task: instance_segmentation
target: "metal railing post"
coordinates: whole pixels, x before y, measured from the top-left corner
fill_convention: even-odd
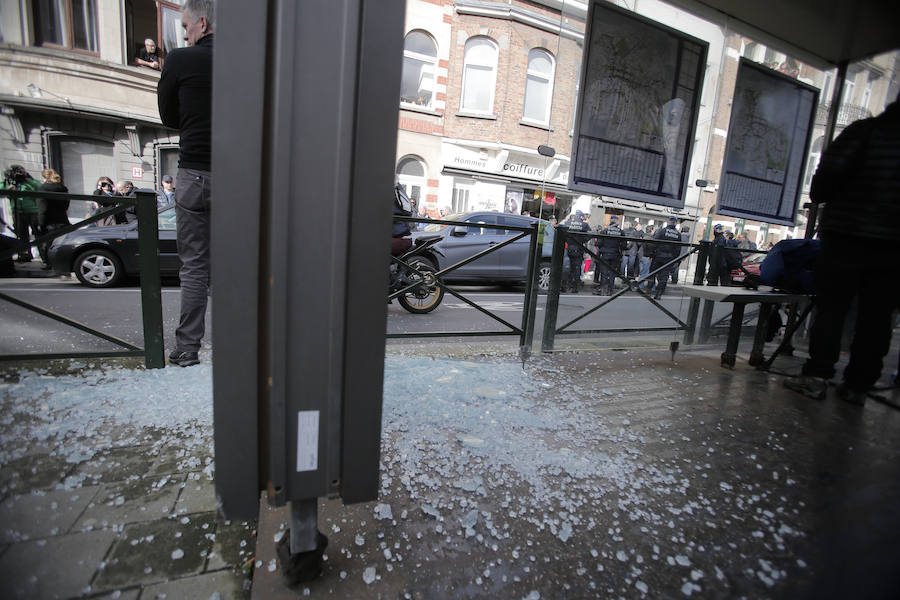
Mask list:
[[[522,328],[523,332],[520,341],[520,358],[524,361],[530,354],[533,343],[537,298],[537,286],[536,277],[541,259],[540,247],[538,243],[538,238],[540,223],[535,221],[531,226],[532,230],[529,253],[529,264],[527,272]]]
[[[702,240],[699,244],[698,256],[693,279],[693,285],[703,285],[704,276],[708,259],[711,242],[707,240]],[[693,344],[699,310],[700,299],[696,297],[692,297],[690,301],[684,337],[684,341],[685,345]]]
[[[155,194],[146,192],[137,192],[136,212],[138,219],[138,240],[140,267],[141,299],[144,339],[145,365],[148,369],[165,367],[164,344],[161,299],[160,266],[159,261],[157,207]]]
[[[560,224],[556,229],[552,251],[550,280],[548,289],[541,347],[541,352],[550,352],[554,350],[555,337],[557,322],[562,273],[563,255],[569,227]]]

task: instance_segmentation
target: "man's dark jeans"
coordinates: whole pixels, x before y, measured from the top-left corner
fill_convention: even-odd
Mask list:
[[[840,356],[841,338],[845,322],[853,297],[857,296],[857,314],[849,364],[844,371],[844,381],[851,390],[867,391],[875,384],[881,373],[883,358],[889,350],[892,327],[892,312],[899,302],[893,286],[897,279],[900,254],[895,245],[885,243],[877,244],[859,239],[833,235],[822,239],[822,251],[817,263],[816,274],[816,310],[810,338],[810,356],[803,368],[803,375],[830,378],[836,373],[834,367]]]
[[[176,351],[197,352],[205,332],[205,321],[210,275],[210,236],[211,200],[210,196],[211,178],[209,171],[179,168],[176,180],[176,212],[177,246],[182,265],[180,272],[181,288],[181,310],[179,326],[176,330]]]

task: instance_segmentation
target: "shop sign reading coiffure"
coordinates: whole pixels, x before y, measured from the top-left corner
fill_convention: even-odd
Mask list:
[[[544,175],[544,169],[541,167],[536,167],[528,164],[511,162],[505,162],[502,167],[502,173],[512,175],[518,177],[542,180]]]
[[[542,182],[547,174],[551,180],[563,177],[563,184],[568,176],[568,172],[562,174],[558,160],[548,162],[555,167],[546,172],[546,159],[508,151],[503,149],[477,150],[446,142],[442,146],[444,164],[448,167],[482,172],[517,179],[527,179]]]

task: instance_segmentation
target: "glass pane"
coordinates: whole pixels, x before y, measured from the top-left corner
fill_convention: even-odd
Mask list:
[[[524,118],[542,122],[546,121],[547,115],[547,104],[550,85],[548,81],[528,76],[526,86]]]
[[[410,57],[404,57],[401,85],[401,94],[400,98],[402,102],[424,106],[430,106],[432,95],[433,84],[432,65]]]
[[[176,212],[173,207],[158,214],[158,226],[160,230],[176,230]]]
[[[181,24],[181,12],[170,8],[164,7],[162,13],[163,14],[162,41],[164,51],[167,53],[175,49],[186,45],[183,36]]]
[[[437,50],[436,45],[432,39],[427,35],[422,32],[414,31],[408,34],[405,39],[404,48],[405,52],[412,52],[433,57],[437,57]]]
[[[533,72],[543,74],[549,77],[552,71],[552,61],[547,53],[539,50],[531,50],[529,57],[529,61],[528,68],[529,72]]]
[[[465,62],[468,64],[477,64],[487,66],[492,68],[496,61],[496,52],[492,43],[485,39],[475,39],[467,42],[465,52]]]
[[[171,175],[174,179],[177,175],[178,165],[178,157],[179,151],[177,147],[170,148],[164,148],[160,149],[160,171],[158,174],[160,182],[164,175]]]
[[[98,49],[96,25],[96,9],[95,0],[72,0],[72,6],[73,22],[72,26],[74,39],[73,42],[73,47],[94,52]]]
[[[493,81],[493,69],[472,65],[467,65],[464,78],[465,80],[465,88],[463,91],[463,96],[462,109],[479,112],[488,112],[492,108],[490,107]]]
[[[48,43],[49,44],[64,45],[64,39],[62,17],[65,13],[61,0],[38,0],[34,5],[34,16],[37,27],[37,42],[40,44]]]
[[[397,174],[402,175],[406,175],[416,177],[425,177],[425,171],[423,166],[418,160],[411,158],[406,158],[401,161],[397,169]]]

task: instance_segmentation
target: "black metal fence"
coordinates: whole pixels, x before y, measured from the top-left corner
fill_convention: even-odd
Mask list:
[[[142,317],[144,340],[143,348],[55,312],[28,302],[5,293],[0,293],[0,299],[74,328],[120,347],[123,350],[88,352],[7,354],[0,356],[0,361],[11,361],[45,359],[120,357],[143,357],[146,368],[163,368],[165,364],[162,318],[162,301],[159,262],[157,205],[155,193],[138,191],[135,197],[117,197],[10,190],[2,190],[1,194],[12,199],[21,198],[44,198],[48,200],[78,200],[95,202],[101,205],[101,209],[81,221],[50,231],[29,242],[19,240],[19,247],[0,252],[0,260],[9,259],[20,250],[50,243],[56,238],[91,224],[125,212],[133,207],[137,218]]]
[[[541,258],[541,221],[535,221],[530,227],[458,221],[437,220],[409,217],[394,217],[397,221],[467,227],[475,225],[480,228],[517,232],[506,240],[474,254],[465,259],[440,269],[432,274],[444,291],[502,325],[506,329],[474,331],[443,331],[404,333],[386,333],[387,338],[483,337],[508,336],[518,336],[520,348],[523,356],[527,356],[533,343],[537,303],[537,285],[536,276]],[[499,250],[526,237],[530,238],[522,317],[519,325],[513,324],[475,302],[445,281],[445,276],[470,263]],[[389,298],[393,299],[412,288],[415,284],[390,294]]]

